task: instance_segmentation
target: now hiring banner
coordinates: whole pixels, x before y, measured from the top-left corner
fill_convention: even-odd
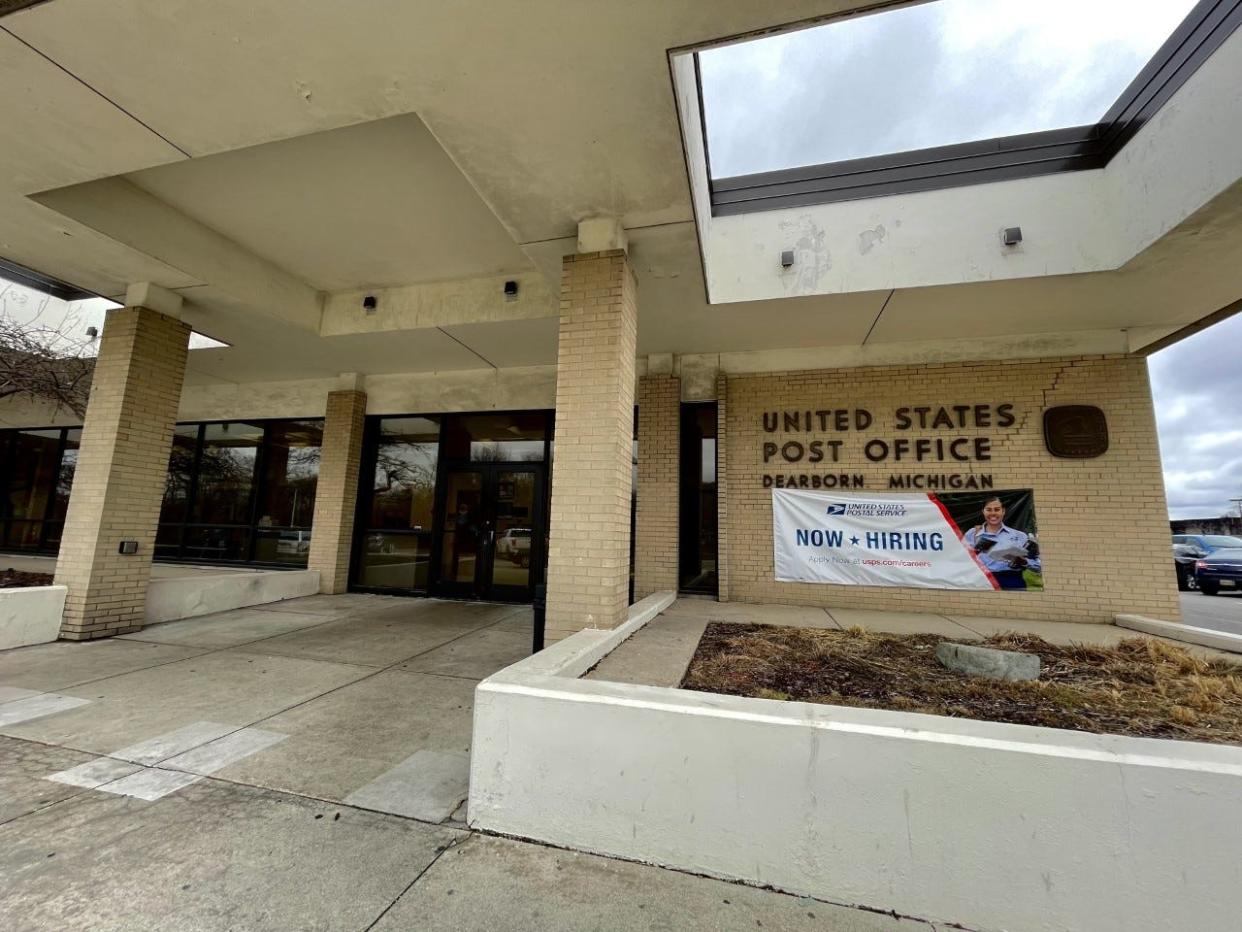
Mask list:
[[[852,494],[776,489],[772,491],[775,572],[776,581],[875,586],[894,586],[967,590],[1028,590],[1044,588],[1036,527],[1033,494],[1030,490],[933,494]]]

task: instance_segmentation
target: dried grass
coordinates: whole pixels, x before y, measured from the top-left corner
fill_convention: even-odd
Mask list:
[[[946,639],[934,634],[896,635],[871,632],[856,626],[844,631],[714,623],[707,628],[683,681],[683,688],[745,696],[897,710],[1124,735],[1242,744],[1242,669],[1225,660],[1204,660],[1173,644],[1136,636],[1111,647],[1087,645],[1056,646],[1030,634],[1006,633],[985,639],[985,646],[1040,654],[1044,665],[1039,681],[1011,683],[966,677],[943,668],[934,658],[936,645]]]

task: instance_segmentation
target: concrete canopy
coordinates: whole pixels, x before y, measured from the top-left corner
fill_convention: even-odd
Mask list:
[[[858,251],[840,250],[831,279],[807,293],[730,289],[729,275],[769,281],[778,240],[759,230],[731,236],[730,252],[713,239],[722,228],[696,215],[694,146],[685,140],[675,79],[680,53],[704,45],[886,4],[843,0],[689,2],[470,4],[274,2],[163,0],[52,0],[0,18],[0,110],[10,143],[0,150],[0,256],[113,297],[138,280],[181,291],[191,325],[232,345],[193,354],[188,382],[322,378],[344,370],[371,374],[548,365],[555,361],[555,283],[580,219],[617,216],[629,234],[641,294],[639,353],[749,354],[797,348],[825,365],[932,354],[1135,351],[1242,298],[1242,162],[1227,150],[1197,172],[1201,183],[1175,203],[1143,193],[1145,215],[1129,222],[1137,250],[1125,256],[1108,229],[1091,220],[1092,198],[1056,200],[1031,228],[1030,193],[994,184],[978,236],[1015,220],[1035,231],[1021,262],[1002,272],[980,267],[967,240],[944,236],[926,217],[942,210],[932,194],[881,198],[830,228],[847,239],[891,216],[905,218],[908,237],[889,236],[889,254],[864,270]],[[1194,115],[1177,100],[1195,94],[1236,110],[1242,102],[1220,83],[1241,56],[1236,39],[1160,115],[1170,138]],[[935,276],[918,276],[935,247],[961,252]],[[521,280],[521,300],[504,303],[495,288],[507,278]],[[380,312],[364,316],[356,297],[379,292]],[[1076,239],[1058,225],[1082,227]]]

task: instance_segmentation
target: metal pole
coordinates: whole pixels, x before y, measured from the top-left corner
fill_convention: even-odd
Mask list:
[[[546,615],[546,595],[547,589],[546,584],[539,584],[534,587],[533,610],[533,626],[532,653],[537,653],[542,650],[544,646]]]

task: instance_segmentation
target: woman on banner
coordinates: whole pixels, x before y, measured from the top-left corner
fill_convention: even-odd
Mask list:
[[[1037,548],[1025,532],[1010,527],[1004,524],[1005,507],[999,497],[993,497],[986,502],[982,510],[983,523],[972,528],[964,534],[964,541],[985,568],[990,571],[1002,589],[1027,589],[1024,570],[1042,572]]]

